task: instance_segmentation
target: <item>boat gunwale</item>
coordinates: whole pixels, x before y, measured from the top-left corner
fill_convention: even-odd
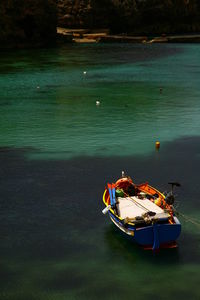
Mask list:
[[[155,188],[151,186],[147,183],[148,187],[152,189],[160,195],[158,196],[161,196],[165,201],[165,195]],[[105,186],[105,190],[103,196],[103,201],[106,206],[107,208],[109,204],[106,201],[105,196],[108,191],[108,190]],[[117,216],[112,208],[109,209],[109,210],[115,217],[121,221],[123,221],[123,219],[119,216]],[[134,223],[129,221],[129,222],[126,223],[133,226],[137,225]],[[135,186],[139,186],[141,185],[137,185]]]

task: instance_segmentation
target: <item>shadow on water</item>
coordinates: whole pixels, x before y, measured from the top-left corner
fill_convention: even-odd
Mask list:
[[[200,234],[199,229],[182,221],[182,233],[178,241],[179,247],[175,249],[164,249],[155,254],[150,251],[145,251],[123,236],[107,217],[102,215],[102,195],[106,182],[112,182],[120,176],[121,170],[124,170],[138,182],[150,181],[148,182],[162,191],[168,188],[167,182],[173,180],[180,181],[182,185],[181,189],[177,191],[180,202],[180,210],[191,215],[197,214],[200,207],[199,196],[200,136],[176,140],[170,143],[163,144],[159,152],[154,152],[148,156],[124,157],[80,157],[68,160],[34,160],[28,159],[30,153],[38,150],[29,148],[23,149],[1,148],[0,155],[0,232],[1,236],[0,253],[0,259],[4,262],[0,270],[1,286],[3,290],[8,288],[8,283],[15,290],[16,282],[22,280],[26,276],[33,276],[32,280],[41,290],[58,291],[76,290],[77,280],[79,284],[79,292],[87,286],[91,286],[91,291],[85,291],[85,296],[94,294],[93,300],[97,298],[97,279],[98,281],[98,289],[107,288],[111,298],[113,282],[109,285],[102,281],[102,275],[109,279],[109,273],[105,273],[104,266],[106,260],[110,273],[116,265],[120,268],[119,272],[129,272],[136,267],[151,268],[161,271],[170,267],[195,266],[200,264]],[[27,275],[23,269],[24,264],[36,275]],[[98,275],[92,287],[91,275],[94,271]],[[38,264],[38,272],[34,271],[33,263]],[[21,266],[15,269],[12,265],[12,261]],[[17,294],[15,298],[10,295],[9,299],[20,299]],[[20,297],[25,300],[26,291]],[[59,269],[54,268],[57,264],[63,267]],[[116,288],[116,295],[121,292]],[[141,280],[144,273],[140,272]]]
[[[124,234],[115,229],[112,224],[107,230],[105,234],[105,240],[109,247],[111,252],[114,253],[114,257],[117,259],[123,255],[123,259],[128,261],[129,264],[133,263],[134,267],[138,262],[138,266],[143,260],[143,263],[154,264],[156,261],[156,264],[161,264],[162,266],[171,264],[175,264],[180,263],[179,257],[179,253],[177,248],[173,249],[163,249],[154,253],[152,250],[146,250],[142,247],[136,244],[128,237]]]
[[[167,182],[173,180],[180,181],[182,185],[181,189],[177,190],[180,207],[179,209],[191,214],[200,208],[199,195],[200,140],[200,137],[182,138],[162,146],[160,152],[155,152],[148,156],[124,157],[80,157],[68,160],[31,160],[27,159],[27,155],[36,150],[31,148],[21,149],[1,148],[0,155],[0,159],[1,167],[0,171],[1,221],[1,233],[4,228],[9,236],[11,227],[15,235],[18,228],[22,235],[32,230],[33,232],[46,235],[47,238],[58,235],[68,227],[70,230],[75,228],[79,229],[90,230],[92,226],[102,223],[103,218],[101,214],[102,202],[102,194],[106,182],[113,181],[120,176],[121,170],[125,170],[137,182],[148,182],[162,191],[169,189]],[[199,229],[193,229],[196,235]]]
[[[64,68],[72,66],[82,66],[90,64],[95,66],[105,64],[114,65],[118,64],[142,62],[169,56],[183,51],[180,46],[156,44],[146,48],[146,45],[140,44],[124,44],[119,43],[116,48],[116,44],[110,45],[103,44],[97,46],[96,44],[84,45],[69,45],[57,48],[48,49],[27,49],[25,50],[19,49],[15,52],[11,51],[1,52],[0,63],[0,73],[4,74],[14,72],[25,72],[30,70],[31,67],[34,70],[45,70],[50,66],[53,68],[59,68],[60,71]],[[76,55],[74,55],[74,49],[75,51]]]
[[[200,235],[195,235],[191,233],[183,233],[177,244],[178,248],[168,249],[162,249],[158,251],[154,252],[151,250],[146,250],[142,247],[136,244],[128,237],[117,229],[111,224],[107,229],[105,233],[105,242],[116,260],[117,262],[119,257],[123,256],[123,260],[126,260],[129,264],[133,264],[134,267],[137,261],[138,265],[142,262],[154,265],[154,264],[159,265],[163,267],[171,265],[171,266],[180,265],[183,263],[194,264],[200,264],[200,255],[199,251],[200,239]]]

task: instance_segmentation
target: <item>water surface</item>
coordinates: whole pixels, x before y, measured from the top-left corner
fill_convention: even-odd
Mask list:
[[[198,63],[200,59],[198,45],[128,45],[106,45],[72,46],[50,50],[21,51],[7,54],[1,56],[0,78],[1,98],[1,145],[8,146],[25,147],[29,146],[40,150],[40,157],[63,157],[68,158],[81,155],[94,155],[109,156],[115,154],[118,148],[123,156],[141,153],[148,153],[152,150],[155,140],[170,141],[178,137],[188,135],[198,135],[200,122],[199,115],[199,101],[200,97],[199,78],[200,68]],[[101,105],[96,108],[96,101],[100,101]]]
[[[200,219],[199,185],[200,149],[199,125],[200,96],[199,78],[200,45],[114,45],[75,45],[46,50],[29,50],[1,53],[0,62],[0,167],[0,298],[4,300],[47,299],[122,299],[126,298],[143,299],[200,299],[200,291],[198,284],[200,273],[200,241],[199,228],[181,218],[182,230],[177,249],[163,250],[156,254],[143,250],[123,237],[111,223],[108,218],[102,215],[102,195],[106,182],[116,180],[124,169],[137,183],[146,181],[163,191],[169,189],[167,182],[172,180],[181,181],[182,187],[177,192],[178,196],[177,201],[178,209],[191,218]],[[154,148],[156,139],[161,142],[160,152],[156,152]],[[100,106],[96,106],[96,100],[101,102]]]

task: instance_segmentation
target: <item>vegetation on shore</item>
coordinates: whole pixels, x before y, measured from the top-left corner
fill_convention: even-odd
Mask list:
[[[143,35],[167,33],[185,33],[200,32],[200,2],[197,0],[118,0],[79,0],[75,1],[69,0],[58,0],[58,18],[59,26],[63,27],[82,28],[109,28],[112,33],[129,33]]]
[[[11,48],[16,47],[22,47],[27,46],[34,47],[43,46],[55,42],[56,38],[57,12],[56,1],[52,0],[0,0],[0,44],[2,48],[7,47]]]
[[[200,2],[197,0],[75,0],[0,0],[0,47],[22,47],[27,46],[34,47],[47,45],[48,43],[54,44],[56,39],[56,26],[71,28],[87,28],[91,29],[100,28],[108,28],[111,34],[145,35],[152,36],[166,34],[196,33],[200,32]]]

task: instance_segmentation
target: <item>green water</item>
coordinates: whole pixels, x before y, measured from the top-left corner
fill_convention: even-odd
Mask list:
[[[148,181],[161,190],[167,189],[167,182],[171,180],[179,180],[183,187],[177,192],[180,210],[192,218],[200,219],[199,185],[200,145],[199,129],[200,125],[200,45],[143,45],[113,44],[107,45],[68,45],[57,49],[24,50],[2,53],[0,57],[0,255],[0,300],[27,300],[122,299],[200,299],[199,279],[200,275],[200,239],[199,228],[181,218],[182,230],[177,249],[169,249],[154,253],[141,249],[122,236],[106,216],[102,215],[102,195],[106,182],[115,180],[123,169],[138,182]],[[158,139],[161,143],[160,152],[155,152],[155,143]],[[100,105],[96,106],[96,101],[100,101]]]
[[[24,51],[1,55],[1,75],[0,79],[1,97],[1,145],[20,147],[29,146],[37,149],[41,152],[33,155],[39,157],[65,158],[82,155],[95,155],[108,156],[114,154],[120,150],[120,155],[131,155],[137,153],[147,153],[153,149],[155,141],[171,141],[178,137],[188,135],[198,135],[200,122],[199,114],[200,110],[199,66],[200,54],[198,45],[144,45],[101,45],[91,46],[74,46],[53,50],[44,50]],[[100,106],[96,107],[96,101],[100,101]]]

